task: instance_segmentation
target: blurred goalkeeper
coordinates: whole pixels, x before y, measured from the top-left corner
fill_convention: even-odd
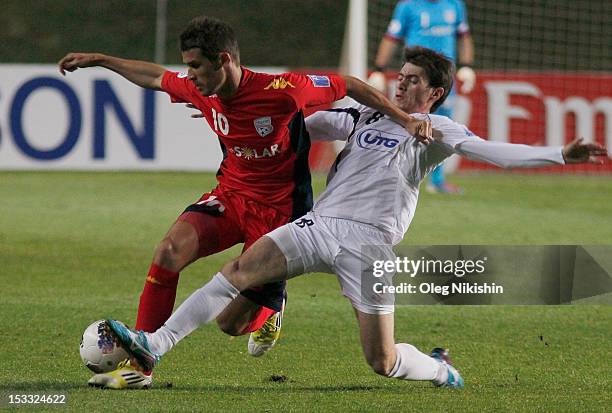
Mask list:
[[[426,146],[381,113],[362,105],[319,112],[306,119],[307,130],[314,139],[342,140],[347,142],[329,173],[327,188],[318,199],[310,213],[263,236],[239,258],[228,263],[205,285],[190,296],[158,331],[152,334],[130,330],[118,321],[107,320],[107,328],[138,363],[145,369],[153,368],[162,356],[198,327],[215,319],[245,288],[295,277],[308,272],[336,273],[344,295],[351,301],[358,321],[361,343],[366,360],[376,373],[391,378],[432,381],[435,385],[454,388],[463,387],[463,379],[451,362],[447,351],[437,346],[427,355],[411,344],[394,342],[394,296],[378,294],[364,280],[373,276],[372,268],[377,260],[395,261],[392,247],[404,237],[416,210],[420,183],[446,157],[455,154],[505,167],[531,167],[570,163],[601,163],[596,157],[606,155],[606,150],[598,144],[583,144],[579,138],[564,146],[539,147],[486,141],[476,136],[465,127],[443,116],[428,114],[444,102],[452,84],[453,64],[444,56],[429,49],[416,47],[405,50],[404,64],[399,74],[395,103],[405,112],[424,119],[431,119],[435,141]],[[99,385],[113,387],[115,378],[98,374],[93,380]]]
[[[471,93],[475,84],[476,76],[472,66],[474,58],[474,46],[469,30],[465,3],[461,0],[406,0],[398,2],[386,33],[381,41],[374,64],[374,71],[367,82],[384,92],[386,88],[386,79],[383,73],[395,51],[397,44],[402,42],[409,46],[421,46],[429,48],[441,53],[456,63],[457,69],[456,76],[460,83],[460,91],[465,94]],[[427,191],[435,193],[460,193],[461,189],[449,183],[445,179],[442,163],[431,173]],[[442,106],[434,113],[453,118],[454,93],[452,89],[450,95]]]
[[[152,332],[161,327],[171,314],[174,304],[180,271],[195,261],[243,242],[245,251],[262,235],[303,215],[312,208],[311,178],[308,167],[309,139],[304,122],[303,110],[308,107],[330,103],[348,95],[366,104],[375,106],[414,132],[427,128],[428,122],[413,119],[393,105],[383,94],[353,77],[308,75],[289,73],[274,75],[250,71],[240,64],[239,48],[232,27],[219,20],[202,16],[192,20],[179,37],[182,58],[187,67],[186,73],[176,73],[150,62],[128,60],[96,53],[70,53],[60,60],[59,69],[62,74],[82,68],[98,66],[114,71],[142,88],[165,91],[173,102],[189,103],[199,110],[219,139],[223,160],[217,173],[218,187],[203,195],[180,215],[156,249],[139,303],[136,329]],[[285,304],[285,281],[280,280],[244,289],[240,296],[216,318],[220,326],[228,335],[250,334],[248,350],[251,355],[260,356],[274,345],[280,334],[282,312]],[[151,375],[124,364],[111,377],[118,377],[116,388],[142,388],[151,386]]]

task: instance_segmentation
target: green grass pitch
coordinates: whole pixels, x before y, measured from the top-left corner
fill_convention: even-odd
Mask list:
[[[121,173],[5,172],[0,174],[0,409],[7,408],[7,394],[67,393],[68,405],[56,410],[93,411],[382,411],[604,411],[611,407],[612,307],[607,305],[451,307],[441,306],[398,307],[396,314],[396,338],[428,351],[435,346],[448,346],[467,383],[463,392],[434,388],[428,383],[406,382],[381,378],[370,371],[361,354],[354,314],[332,275],[307,275],[289,282],[289,300],[282,339],[271,353],[258,360],[246,354],[246,337],[227,338],[213,324],[200,329],[164,358],[156,372],[156,387],[148,391],[115,392],[87,388],[89,373],[78,356],[79,335],[91,321],[111,316],[133,324],[141,290],[154,248],[181,209],[215,185],[213,174],[179,173]],[[612,244],[612,187],[610,177],[577,177],[486,174],[454,178],[467,192],[462,196],[434,196],[423,193],[414,222],[404,242],[411,244]],[[240,250],[236,248],[200,261],[182,273],[176,300],[180,303]],[[287,376],[284,382],[270,381],[272,375]],[[315,178],[317,192],[323,187],[323,177]]]

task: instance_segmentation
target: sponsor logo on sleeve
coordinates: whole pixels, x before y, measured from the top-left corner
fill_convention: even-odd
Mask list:
[[[464,125],[464,131],[466,135],[471,137],[476,135],[470,130],[466,127]]]
[[[330,87],[330,80],[328,76],[318,75],[307,75],[311,80],[315,88],[316,87]]]
[[[177,72],[177,77],[180,78],[187,78],[188,76],[189,75],[185,72],[179,72],[178,74]]]
[[[254,120],[254,125],[257,132],[261,137],[264,137],[268,135],[273,132],[274,128],[273,129],[272,121],[270,116],[265,116],[267,117],[261,117]]]

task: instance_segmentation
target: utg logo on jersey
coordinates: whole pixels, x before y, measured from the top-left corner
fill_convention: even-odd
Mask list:
[[[284,89],[288,87],[293,88],[295,88],[295,86],[290,82],[283,78],[274,78],[264,89],[264,90],[275,89],[273,90]]]
[[[359,147],[370,150],[385,151],[390,151],[398,145],[400,140],[392,136],[399,136],[392,134],[372,129],[368,129],[358,134],[357,141]]]

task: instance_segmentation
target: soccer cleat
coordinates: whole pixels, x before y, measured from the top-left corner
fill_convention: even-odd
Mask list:
[[[88,386],[108,389],[114,389],[118,390],[123,389],[149,389],[152,385],[152,375],[147,375],[133,367],[127,359],[119,364],[117,369],[107,373],[95,374],[88,382]]]
[[[286,296],[285,294],[280,312],[275,313],[267,319],[260,329],[251,333],[248,342],[248,352],[251,356],[260,357],[272,348],[276,343],[280,336],[282,323],[282,319],[286,302]]]
[[[463,388],[464,386],[464,381],[462,377],[457,370],[453,367],[447,350],[442,348],[434,348],[431,353],[431,357],[446,367],[448,375],[447,380],[441,383],[439,382],[433,381],[434,385],[438,387]]]
[[[135,359],[139,367],[146,371],[152,370],[159,361],[161,357],[154,353],[150,348],[144,331],[135,331],[130,329],[124,324],[118,321],[106,319],[106,329],[111,333],[118,343],[129,355]]]

